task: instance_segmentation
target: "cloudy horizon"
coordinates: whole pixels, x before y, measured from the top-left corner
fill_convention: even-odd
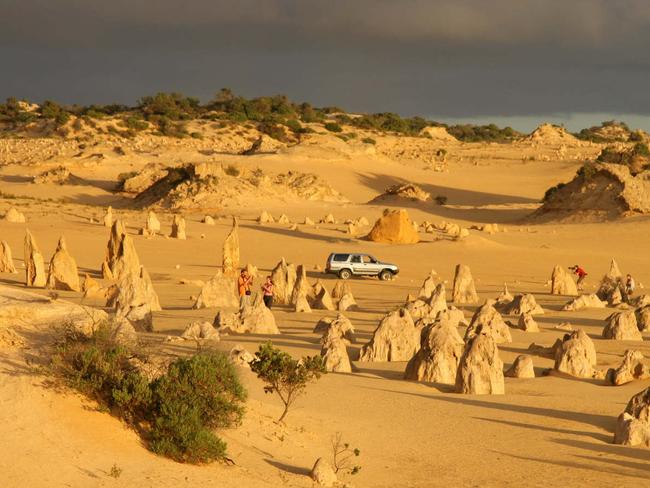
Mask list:
[[[93,0],[0,0],[0,55],[3,60],[3,74],[0,78],[0,97],[16,96],[36,101],[51,99],[64,103],[135,103],[139,97],[161,91],[178,91],[207,101],[223,86],[249,97],[282,93],[297,101],[308,101],[318,106],[336,105],[355,112],[395,112],[405,116],[420,115],[443,122],[488,121],[526,131],[544,121],[564,124],[572,131],[611,119],[622,119],[632,126],[650,131],[650,97],[646,96],[650,71],[650,10],[646,0],[545,0],[442,0],[436,1],[344,0],[187,0],[181,9],[173,0],[100,2]]]

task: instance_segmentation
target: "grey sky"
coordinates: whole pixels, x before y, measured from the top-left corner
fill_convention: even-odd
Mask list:
[[[624,114],[650,130],[650,107],[650,0],[233,0],[0,0],[0,98],[13,95],[39,101],[50,98],[69,103],[135,102],[139,96],[162,90],[176,90],[208,100],[221,86],[249,96],[285,93],[294,99],[310,101],[317,105],[339,105],[355,111],[395,111],[405,115],[421,114],[439,119],[468,120],[491,119],[523,121],[558,116],[577,121],[575,114],[595,114],[578,119],[596,123],[600,114]]]

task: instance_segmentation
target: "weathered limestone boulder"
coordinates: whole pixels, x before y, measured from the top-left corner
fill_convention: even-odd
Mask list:
[[[266,211],[262,211],[260,215],[257,220],[259,224],[275,223],[275,220],[271,214]]]
[[[650,330],[650,305],[647,305],[636,309],[635,313],[637,321],[637,326],[640,331],[645,331]]]
[[[424,300],[430,299],[440,279],[436,272],[432,269],[429,276],[424,280],[422,285],[418,293],[418,297]]]
[[[609,384],[617,386],[636,380],[642,380],[650,378],[650,361],[647,361],[641,352],[636,350],[626,350],[621,365],[617,368],[612,368],[607,371],[606,376],[606,380]]]
[[[456,326],[444,320],[440,320],[424,327],[421,334],[421,344],[420,349],[411,359],[408,363],[405,372],[404,379],[418,381],[448,384],[455,384],[458,364],[464,349],[464,343],[458,332]]]
[[[327,224],[334,224],[336,223],[336,219],[334,217],[332,213],[329,213],[326,215],[321,219],[320,223]]]
[[[330,372],[350,373],[352,371],[349,357],[347,352],[346,343],[341,337],[337,337],[333,335],[328,335],[322,343],[321,355],[323,358],[326,370]]]
[[[344,295],[348,294],[352,295],[351,287],[348,281],[339,279],[336,282],[332,290],[331,295],[332,299],[336,301],[340,300]]]
[[[4,221],[11,223],[25,223],[26,221],[25,215],[17,210],[15,207],[11,207],[4,215]]]
[[[512,342],[512,337],[509,328],[498,311],[494,307],[494,300],[486,300],[486,302],[475,312],[467,329],[465,335],[465,341],[469,341],[478,334],[488,335],[497,343],[508,343]]]
[[[259,294],[252,306],[244,308],[240,315],[240,320],[241,328],[237,331],[231,332],[261,334],[281,334],[276,324],[275,318],[271,310],[267,308],[261,298]]]
[[[581,295],[573,299],[564,305],[562,311],[577,311],[589,308],[606,308],[606,302],[601,301],[596,294],[590,294],[588,295]]]
[[[0,243],[0,273],[11,273],[15,274],[17,271],[14,265],[11,249],[9,245],[6,241],[2,240]]]
[[[321,318],[314,328],[313,332],[324,336],[337,336],[343,338],[351,343],[355,343],[356,341],[355,330],[350,320],[341,313],[338,313],[335,318],[327,317]]]
[[[511,366],[505,373],[505,377],[522,378],[535,378],[535,374],[534,370],[533,359],[530,355],[519,355],[515,360]]]
[[[485,335],[480,332],[469,340],[459,362],[455,384],[455,392],[466,394],[504,394],[505,390],[504,384],[503,363],[499,356],[496,343],[490,335]]]
[[[231,230],[224,241],[222,252],[222,270],[224,275],[234,276],[238,275],[240,264],[240,245],[238,231],[238,218],[233,217]]]
[[[84,280],[82,284],[82,290],[84,293],[88,293],[90,291],[98,290],[101,288],[101,284],[96,280],[91,277],[88,273],[85,273],[84,278]]]
[[[124,274],[128,274],[139,275],[141,265],[133,241],[127,234],[123,224],[118,218],[113,224],[107,246],[106,256],[102,266],[102,274],[105,279],[114,280],[120,280]]]
[[[170,237],[181,240],[186,240],[186,223],[184,218],[180,214],[175,214],[173,218]]]
[[[229,354],[229,358],[234,364],[243,367],[250,368],[250,364],[255,358],[255,356],[247,350],[246,350],[244,346],[240,344],[236,344],[231,350]]]
[[[154,212],[150,210],[147,215],[146,223],[145,228],[147,234],[151,235],[155,235],[159,233],[161,229],[161,225],[159,220]]]
[[[33,287],[43,287],[46,285],[47,279],[45,272],[44,261],[43,257],[33,236],[27,229],[24,244],[24,257],[26,277],[26,286]]]
[[[639,341],[643,340],[642,335],[637,326],[636,316],[634,310],[629,310],[627,311],[617,312],[611,315],[606,319],[607,323],[602,333],[603,338],[607,339],[622,340],[634,340]]]
[[[334,310],[336,309],[329,293],[325,287],[322,287],[320,291],[316,296],[312,305],[312,308],[316,309],[325,310]]]
[[[310,473],[310,477],[317,485],[325,487],[334,487],[337,483],[337,476],[333,468],[327,461],[322,458],[318,458]]]
[[[602,278],[597,292],[596,293],[601,300],[606,301],[613,305],[616,305],[612,301],[617,299],[612,295],[616,293],[620,294],[620,288],[622,285],[622,274],[616,261],[612,258],[608,272]]]
[[[417,321],[424,318],[435,318],[430,313],[431,307],[423,300],[417,299],[414,301],[406,303],[404,307],[408,312],[414,321]]]
[[[337,302],[337,310],[341,312],[346,311],[352,308],[356,308],[357,305],[355,300],[351,293],[347,293]]]
[[[294,305],[294,312],[310,313],[312,312],[311,308],[307,299],[304,295],[300,295],[296,301]]]
[[[109,206],[104,216],[103,217],[103,223],[104,227],[111,228],[113,224],[113,217],[112,208],[113,207]]]
[[[544,314],[543,308],[537,304],[534,295],[530,294],[517,294],[511,303],[504,307],[504,313],[511,315],[519,315],[524,314],[537,315]]]
[[[244,308],[241,312],[232,314],[229,318],[220,312],[215,319],[215,325],[220,333],[229,334],[280,334],[273,313],[264,304],[259,294],[254,303]]]
[[[219,269],[216,274],[208,281],[204,285],[193,307],[194,309],[219,307],[217,308],[239,307],[239,301],[236,286],[236,281],[233,277],[224,275]]]
[[[512,302],[514,298],[510,293],[508,289],[507,283],[504,283],[504,288],[500,295],[498,296],[496,300],[496,304],[499,306],[504,306]]]
[[[402,209],[396,210],[385,209],[381,218],[377,220],[367,237],[369,241],[393,244],[414,244],[419,242],[419,235],[408,215],[407,211]]]
[[[296,269],[296,278],[290,298],[290,303],[295,305],[300,297],[302,297],[306,300],[310,300],[314,298],[312,294],[312,289],[308,282],[305,266],[299,264]]]
[[[563,267],[559,265],[556,265],[553,270],[551,280],[551,293],[559,295],[578,295],[577,286],[570,273]]]
[[[459,325],[467,326],[469,325],[465,318],[463,311],[452,306],[451,305],[448,309],[438,313],[435,319],[448,322],[452,324],[456,327],[461,326]]]
[[[287,225],[291,223],[289,217],[285,214],[284,213],[280,215],[277,222],[280,224]]]
[[[215,225],[215,221],[213,217],[209,215],[207,215],[202,219],[202,223],[209,226],[213,226]]]
[[[272,271],[271,275],[274,286],[274,301],[278,304],[290,304],[293,291],[297,278],[297,272],[296,267],[292,264],[287,264],[286,260],[283,257],[281,260]]]
[[[47,280],[47,288],[61,290],[80,291],[80,284],[76,262],[73,257],[69,254],[65,240],[63,236],[61,236],[58,243],[56,251],[49,264],[49,270]]]
[[[116,295],[107,305],[114,308],[118,320],[127,320],[135,327],[142,330],[153,331],[153,312],[162,310],[158,297],[154,289],[149,275],[144,267],[141,267],[139,275],[129,274],[124,274],[117,285],[118,291]]]
[[[219,332],[214,327],[211,323],[195,321],[189,324],[185,329],[181,335],[182,338],[186,340],[219,342],[220,338]]]
[[[131,322],[123,318],[117,318],[111,329],[111,339],[121,345],[133,347],[138,344],[138,337],[135,329]]]
[[[306,216],[303,222],[303,225],[310,226],[314,226],[315,224],[315,223],[311,218],[307,217]]]
[[[518,328],[526,332],[539,332],[539,328],[538,325],[530,313],[525,313],[520,315],[518,321],[518,325],[517,323]]]
[[[459,304],[469,304],[478,302],[478,297],[472,275],[469,266],[458,264],[455,270],[455,274],[453,283],[452,302]]]
[[[360,354],[359,361],[365,362],[380,361],[406,361],[410,360],[420,347],[420,343],[419,332],[414,323],[409,313],[405,309],[401,309],[389,313],[383,318],[370,341],[360,349]]]
[[[438,283],[430,296],[428,304],[429,306],[429,316],[433,318],[437,317],[439,313],[444,312],[449,309],[446,300],[446,291],[444,283]]]
[[[593,378],[596,372],[594,368],[597,362],[596,351],[593,342],[589,337],[581,328],[572,333],[565,335],[560,346],[555,349],[555,360],[554,369],[558,371],[575,377],[584,378]]]
[[[650,448],[650,387],[633,396],[630,400],[623,413],[618,417],[615,432],[614,443],[631,446]]]

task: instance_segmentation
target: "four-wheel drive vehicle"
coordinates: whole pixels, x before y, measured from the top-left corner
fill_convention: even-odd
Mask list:
[[[337,274],[342,279],[347,279],[354,275],[378,276],[382,280],[386,281],[392,279],[399,271],[398,265],[382,262],[367,254],[353,253],[333,253],[328,256],[325,273]]]

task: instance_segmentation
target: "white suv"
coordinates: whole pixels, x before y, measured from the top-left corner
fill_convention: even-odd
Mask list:
[[[381,280],[386,281],[392,279],[394,275],[399,274],[399,269],[396,265],[379,261],[372,256],[367,254],[351,253],[331,253],[327,260],[325,272],[336,274],[342,279],[348,279],[353,275],[378,276]]]

